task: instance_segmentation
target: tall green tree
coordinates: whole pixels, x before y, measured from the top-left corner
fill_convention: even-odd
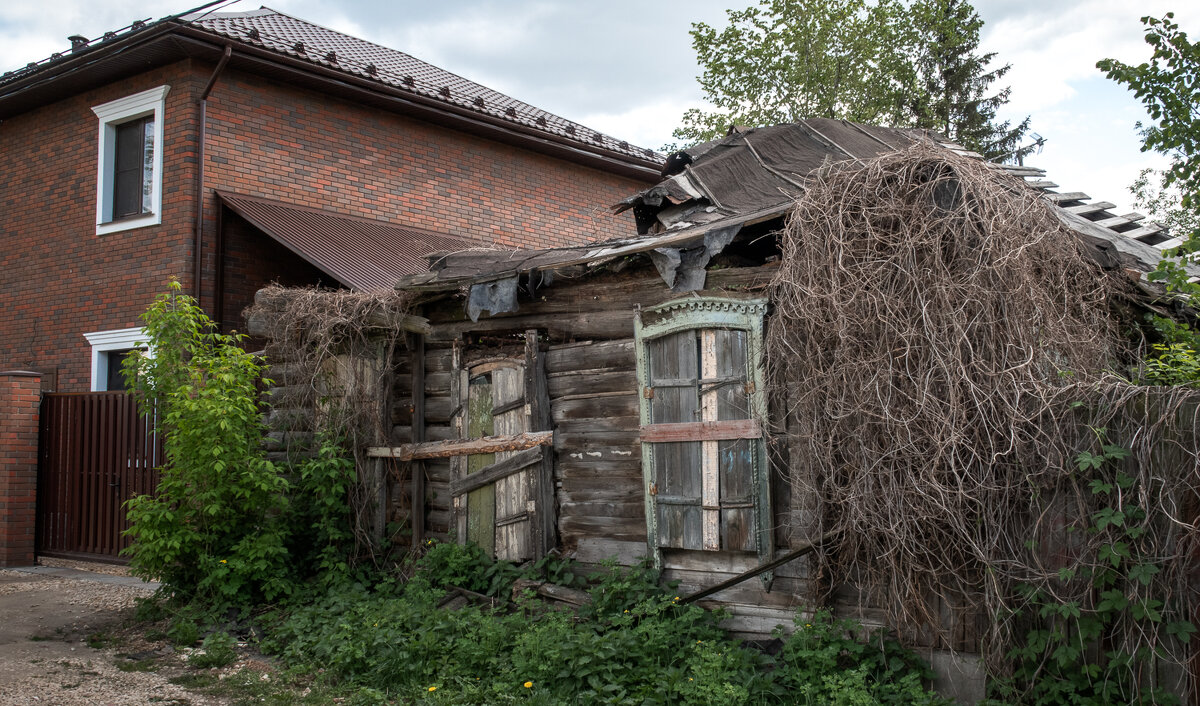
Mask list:
[[[720,31],[702,22],[694,25],[690,35],[704,73],[698,78],[706,99],[716,110],[688,110],[674,136],[691,143],[723,135],[730,124],[760,126],[815,117],[839,118],[900,127],[922,127],[939,130],[954,140],[991,158],[1014,158],[1021,153],[1020,143],[1029,126],[1028,118],[1016,125],[996,120],[996,111],[1009,100],[1008,88],[989,94],[992,85],[1009,71],[1008,65],[989,70],[994,53],[978,54],[981,19],[967,0],[911,0],[907,5],[898,0],[760,0],[757,6],[727,12],[729,24]]]
[[[902,6],[895,0],[760,0],[758,6],[727,11],[729,25],[719,30],[704,23],[695,23],[690,33],[703,73],[698,79],[707,101],[716,107],[714,111],[688,110],[674,136],[691,143],[723,135],[730,124],[758,126],[799,120],[808,117],[843,118],[866,122],[894,122],[903,108],[905,88],[914,80],[895,38],[902,33]]]
[[[999,121],[996,116],[998,109],[1008,102],[1011,88],[1006,87],[989,96],[991,86],[1009,72],[1010,63],[989,70],[996,52],[979,54],[980,31],[984,23],[970,3],[964,0],[919,0],[911,6],[912,31],[911,50],[918,83],[908,95],[908,117],[916,127],[936,130],[958,143],[971,148],[990,159],[1019,159],[1033,149],[1033,145],[1021,145],[1031,120],[1028,116],[1015,126],[1009,121]]]

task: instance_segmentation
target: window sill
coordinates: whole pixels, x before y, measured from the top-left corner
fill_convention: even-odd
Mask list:
[[[148,213],[103,223],[96,224],[96,234],[101,235],[161,224],[161,216],[156,213]]]

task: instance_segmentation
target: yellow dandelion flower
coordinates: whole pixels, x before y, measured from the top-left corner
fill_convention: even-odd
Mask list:
[[[221,562],[219,563],[226,564],[227,562],[227,560],[223,559],[219,561]]]
[[[625,612],[623,613],[629,613],[629,610],[627,609],[623,611]]]
[[[680,597],[678,596],[676,596],[672,599],[675,601],[681,600],[680,599]]]
[[[523,683],[524,688],[532,688],[533,684],[533,682],[531,681],[527,681]]]
[[[693,678],[689,678],[688,680],[689,682],[694,681]]]
[[[436,691],[437,687],[435,686],[431,686],[429,687],[428,688],[428,692],[432,692]]]

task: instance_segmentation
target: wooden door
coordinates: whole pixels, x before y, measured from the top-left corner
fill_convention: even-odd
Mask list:
[[[535,501],[539,475],[543,467],[541,449],[468,455],[452,463],[452,474],[461,480],[453,485],[457,487],[471,487],[471,476],[498,476],[484,484],[454,497],[458,538],[478,545],[495,558],[517,562],[532,558],[539,553],[535,535],[536,505]],[[528,384],[525,357],[486,360],[461,366],[458,375],[464,417],[459,425],[460,438],[471,439],[496,435],[511,436],[531,430],[530,408],[526,401]]]

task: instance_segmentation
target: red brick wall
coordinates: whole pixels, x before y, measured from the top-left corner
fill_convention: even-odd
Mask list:
[[[40,393],[40,376],[34,372],[0,372],[0,566],[31,566],[35,559],[36,488],[38,456],[38,434]]]
[[[214,187],[470,237],[485,245],[543,247],[628,235],[633,231],[632,218],[612,216],[607,207],[644,187],[644,183],[390,113],[234,71],[224,73],[208,100],[207,183]]]
[[[0,367],[56,371],[59,392],[88,390],[91,352],[82,333],[138,326],[138,316],[173,274],[192,292],[196,101],[214,66],[184,60],[0,122],[0,298]],[[640,182],[306,90],[227,69],[216,84],[208,103],[202,305],[211,311],[215,305],[217,203],[212,189],[223,189],[466,236],[486,246],[546,246],[631,234],[632,219],[610,215],[606,207],[646,185]],[[171,85],[165,107],[163,224],[100,236],[94,235],[98,122],[90,107],[163,84]],[[242,327],[240,312],[253,290],[275,278],[297,284],[315,282],[319,273],[289,252],[235,231],[229,242],[223,317],[227,326]]]
[[[52,369],[58,371],[57,390],[70,392],[89,389],[91,351],[82,333],[138,326],[140,314],[173,274],[190,284],[195,115],[193,95],[204,85],[185,62],[154,70],[3,121],[0,130],[0,369]],[[164,84],[171,85],[165,104],[164,131],[163,224],[97,236],[95,222],[98,120],[90,107]]]

